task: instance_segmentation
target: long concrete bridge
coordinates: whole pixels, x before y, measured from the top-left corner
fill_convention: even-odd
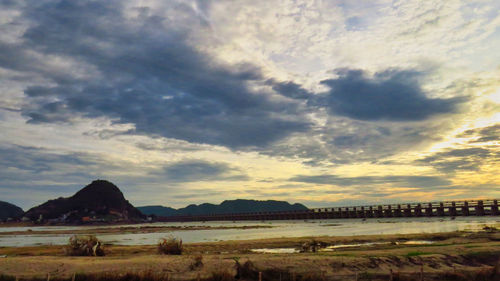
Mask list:
[[[193,215],[159,217],[158,221],[169,222],[208,221],[233,221],[254,220],[258,221],[265,220],[301,220],[324,219],[355,218],[379,218],[402,217],[441,217],[448,216],[452,217],[459,216],[495,216],[500,215],[497,199],[486,200],[448,201],[440,202],[414,203],[358,206],[327,208],[318,208],[296,211],[270,212],[236,213],[223,214]]]

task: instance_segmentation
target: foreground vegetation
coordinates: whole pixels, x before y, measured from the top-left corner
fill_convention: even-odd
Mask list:
[[[165,238],[161,238],[158,244],[158,253],[160,254],[173,255],[181,255],[183,250],[183,245],[182,240],[172,236]]]
[[[500,233],[496,231],[486,231],[478,233],[456,232],[451,233],[404,235],[383,235],[348,237],[308,237],[182,244],[176,239],[166,239],[167,253],[181,249],[181,255],[158,255],[160,245],[140,246],[128,246],[106,245],[106,257],[67,257],[60,246],[9,248],[0,248],[0,255],[7,255],[0,259],[0,280],[65,280],[96,281],[112,280],[119,281],[200,280],[259,280],[259,274],[264,281],[353,280],[398,280],[425,280],[500,280]],[[340,248],[329,251],[311,250],[303,253],[287,254],[283,253],[273,254],[255,253],[254,249],[301,248],[305,245],[316,245],[321,248],[327,245],[352,244],[361,243],[356,247]],[[428,244],[408,244],[404,241],[433,241]],[[362,244],[367,242],[384,242],[384,243]]]
[[[97,239],[94,235],[82,236],[75,235],[70,238],[67,246],[63,248],[66,255],[71,256],[104,256],[105,254],[104,250],[102,246],[102,242]]]
[[[291,270],[276,268],[262,268],[256,267],[252,261],[248,260],[241,265],[236,259],[233,267],[225,268],[220,267],[203,274],[199,272],[195,276],[192,274],[183,274],[183,276],[166,272],[149,269],[144,271],[123,273],[117,272],[85,273],[75,273],[69,276],[51,276],[49,272],[46,276],[36,276],[20,277],[12,275],[0,274],[0,281],[43,281],[47,280],[60,281],[173,281],[177,280],[190,281],[234,281],[238,280],[289,281],[312,281],[345,280],[354,280],[358,281],[365,280],[405,280],[409,281],[426,280],[434,280],[445,281],[449,280],[462,281],[483,281],[500,280],[500,267],[498,264],[473,270],[459,270],[436,272],[430,272],[394,271],[391,269],[388,273],[364,271],[349,273],[325,274],[325,272],[312,271],[298,272]],[[487,259],[498,259],[498,255],[492,255]],[[197,268],[190,267],[190,271],[197,271]]]

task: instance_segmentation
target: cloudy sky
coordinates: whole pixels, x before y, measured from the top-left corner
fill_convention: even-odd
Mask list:
[[[298,1],[157,1],[153,0],[79,1],[0,1],[0,199],[28,208],[55,197],[68,196],[95,179],[107,179],[118,185],[134,205],[160,204],[174,207],[239,198],[289,200],[313,207],[376,203],[500,197],[500,2],[495,0],[397,1],[380,0]]]

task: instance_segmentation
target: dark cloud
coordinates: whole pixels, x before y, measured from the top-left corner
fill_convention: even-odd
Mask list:
[[[1,43],[0,50],[6,50],[0,58],[0,63],[3,67],[20,71],[35,72],[52,82],[52,86],[36,85],[26,88],[25,95],[30,98],[30,103],[23,108],[23,114],[33,123],[71,122],[73,118],[80,116],[92,118],[106,116],[118,123],[129,123],[135,125],[135,133],[179,139],[191,142],[221,145],[236,148],[266,145],[294,133],[307,131],[310,123],[297,116],[297,103],[272,101],[268,95],[251,90],[251,83],[265,83],[265,79],[257,67],[247,64],[225,66],[214,61],[191,46],[187,37],[193,29],[204,29],[206,24],[188,5],[173,5],[167,16],[153,13],[149,8],[136,8],[136,16],[125,15],[122,1],[96,2],[52,1],[47,3],[33,3],[24,10],[23,17],[32,23],[23,36],[23,43],[17,44]],[[42,56],[51,56],[69,60],[78,68],[89,71],[91,78],[53,71],[46,61],[40,61]],[[190,18],[189,24],[176,20],[176,16]],[[33,52],[43,55],[32,57]]]
[[[284,96],[296,99],[306,99],[312,97],[311,93],[305,89],[301,87],[302,86],[291,81],[283,82],[278,82],[273,79],[269,79],[266,83],[266,84],[271,85],[273,90],[274,90],[278,93]]]
[[[145,7],[125,6],[122,1],[91,2],[59,1],[34,2],[25,6],[18,20],[29,23],[21,39],[12,43],[0,42],[0,66],[39,77],[26,90],[21,112],[31,124],[77,122],[80,117],[95,118],[104,117],[120,124],[131,124],[133,129],[125,131],[96,130],[88,133],[103,138],[111,138],[121,134],[140,134],[152,137],[164,137],[193,143],[218,145],[241,150],[256,150],[261,153],[303,158],[305,163],[317,164],[368,161],[393,154],[431,138],[423,128],[398,128],[380,123],[369,125],[348,118],[373,121],[381,120],[400,121],[424,120],[436,114],[453,112],[461,99],[431,99],[422,91],[419,80],[422,74],[411,70],[387,70],[369,77],[362,70],[344,70],[336,72],[339,76],[322,82],[332,90],[317,94],[311,93],[301,85],[291,81],[281,82],[265,76],[259,68],[250,64],[224,65],[194,46],[200,46],[197,35],[204,33],[203,43],[210,44],[210,25],[199,13],[208,13],[210,5],[199,2],[195,12],[191,6],[180,3],[166,5],[159,11]],[[346,124],[312,125],[310,112],[323,114],[325,107],[330,115],[328,119]],[[291,99],[277,99],[271,92],[277,93]],[[288,142],[298,135],[297,143]],[[63,62],[64,67],[57,67],[57,61]]]
[[[317,106],[325,106],[330,110],[331,114],[345,116],[355,119],[371,121],[381,120],[398,121],[415,121],[424,120],[436,114],[451,113],[455,111],[458,104],[464,101],[464,98],[454,98],[444,99],[427,97],[420,84],[422,74],[417,71],[392,69],[376,73],[373,77],[369,77],[363,70],[342,69],[337,71],[337,78],[322,81],[322,83],[330,88],[328,92],[310,101],[310,104]]]
[[[470,141],[470,143],[480,143],[496,141],[500,141],[500,124],[496,124],[491,126],[479,128],[468,130],[459,135],[458,137],[476,137],[476,139]]]
[[[84,185],[94,179],[101,178],[107,178],[108,175],[121,171],[126,167],[131,170],[129,163],[119,163],[115,161],[108,161],[103,155],[92,153],[55,151],[45,148],[11,145],[11,146],[0,146],[0,174],[1,184],[0,188],[15,187],[24,187],[29,186],[36,189],[37,186],[42,185],[50,189],[49,186],[60,186],[68,183],[72,186],[78,182]],[[140,167],[134,170],[144,170]]]
[[[61,154],[49,153],[42,149],[33,147],[19,146],[13,146],[15,147],[4,148],[0,147],[0,170],[4,172],[11,170],[12,172],[17,171],[28,171],[34,173],[41,173],[55,170],[57,165],[60,164],[75,166],[83,166],[93,164],[92,160],[85,159],[85,155],[77,153]]]
[[[243,173],[238,169],[231,166],[225,163],[204,161],[205,160],[185,160],[165,166],[161,171],[154,172],[154,174],[164,176],[167,182],[183,182],[206,181],[245,181],[249,179],[248,176]]]
[[[455,137],[460,138],[474,138],[468,142],[470,145],[462,145],[457,148],[443,150],[416,161],[417,164],[424,165],[431,165],[436,169],[444,173],[451,174],[459,172],[478,171],[482,169],[483,165],[494,166],[500,164],[500,150],[497,145],[491,145],[485,144],[478,146],[479,143],[483,143],[492,142],[500,140],[500,124],[496,124],[491,126],[467,130]]]
[[[3,199],[10,201],[27,209],[46,200],[55,198],[61,196],[67,196],[73,193],[99,175],[95,168],[96,165],[100,165],[99,159],[90,155],[82,153],[54,153],[41,148],[22,146],[13,146],[5,147],[1,146],[0,151],[0,193]]]
[[[445,173],[454,173],[460,171],[477,171],[481,169],[481,166],[488,162],[494,165],[500,161],[500,152],[498,148],[485,146],[486,147],[477,147],[453,149],[449,149],[418,160],[417,163],[422,164],[429,164],[438,170]]]
[[[481,137],[475,140],[471,141],[471,143],[480,143],[496,141],[500,141],[500,135],[496,135],[492,136],[487,136]]]
[[[317,184],[322,184],[344,186],[371,185],[384,184],[388,183],[397,185],[400,187],[420,187],[424,188],[429,187],[447,186],[451,184],[451,182],[445,178],[433,176],[372,176],[350,177],[342,177],[334,175],[316,175],[312,176],[298,175],[289,179],[289,181],[310,183]]]
[[[384,158],[425,145],[429,145],[441,139],[443,134],[448,129],[442,127],[439,123],[427,122],[409,125],[404,122],[367,122],[338,117],[330,117],[324,126],[316,128],[308,134],[296,134],[285,142],[274,143],[270,146],[259,151],[274,156],[283,156],[296,159],[307,165],[314,166],[328,166],[363,162],[380,163]]]
[[[174,195],[170,196],[176,199],[190,200],[197,199],[194,201],[198,202],[202,202],[206,203],[208,197],[221,196],[228,195],[221,192],[213,191],[201,190],[200,191],[193,193],[188,193],[176,195]]]

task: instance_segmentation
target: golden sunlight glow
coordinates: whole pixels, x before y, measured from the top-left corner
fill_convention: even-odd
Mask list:
[[[498,104],[500,104],[500,87],[499,87],[496,92],[493,93],[488,96],[489,99],[494,102]]]

